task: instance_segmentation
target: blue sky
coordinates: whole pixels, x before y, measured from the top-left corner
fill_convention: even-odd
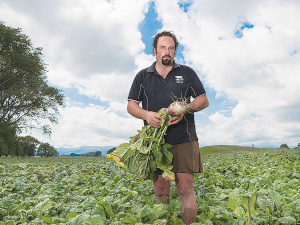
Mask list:
[[[148,11],[145,15],[145,17],[141,24],[139,26],[139,31],[141,32],[142,36],[142,40],[143,42],[146,46],[144,51],[147,55],[152,53],[152,43],[153,39],[152,38],[157,32],[161,30],[163,26],[162,22],[158,19],[158,15],[155,9],[155,3],[150,1]],[[220,98],[216,99],[216,92],[211,88],[205,87],[206,91],[210,101],[210,107],[206,109],[205,110],[209,113],[210,113],[224,109],[228,108],[228,104],[222,103],[223,99]],[[182,51],[184,50],[184,46],[180,44],[176,54],[176,59],[180,59],[180,62],[184,64],[186,63],[183,56]],[[179,7],[185,12],[187,12],[189,7],[191,6],[191,2],[180,2],[182,3],[178,3]],[[244,29],[244,25],[242,28],[241,26],[240,32]],[[245,27],[249,26],[245,23]]]
[[[53,134],[50,139],[42,135],[39,130],[32,130],[27,133],[42,141],[51,143],[55,147],[104,146],[115,146],[126,141],[143,125],[141,121],[130,116],[126,111],[127,97],[132,80],[138,71],[151,65],[155,59],[152,53],[152,37],[160,30],[172,30],[179,40],[180,44],[176,57],[177,62],[188,65],[196,71],[204,85],[211,105],[195,115],[200,146],[215,145],[220,144],[265,147],[277,147],[286,142],[291,148],[300,142],[300,117],[298,113],[300,106],[299,74],[300,66],[300,30],[299,19],[300,2],[295,0],[287,1],[281,0],[277,1],[265,0],[258,2],[172,0],[160,1],[138,0],[118,1],[94,0],[78,1],[56,0],[50,1],[30,0],[25,2],[20,0],[0,0],[0,20],[13,27],[20,27],[29,36],[36,47],[42,47],[48,67],[48,79],[50,84],[64,91],[67,101],[59,116],[59,123],[52,126]]]
[[[152,45],[153,37],[157,32],[161,30],[163,26],[162,22],[158,18],[157,13],[155,9],[155,2],[149,2],[148,10],[143,21],[139,24],[138,29],[141,33],[142,37],[141,39],[145,46],[144,53],[150,55],[152,54]],[[63,89],[65,96],[77,102],[80,102],[86,104],[91,104],[100,105],[106,107],[110,106],[105,102],[99,102],[99,100],[92,98],[79,94],[77,88],[65,88]],[[224,109],[225,111],[229,106],[233,106],[233,104],[225,103],[223,98],[216,98],[216,92],[211,88],[206,87],[207,94],[210,98],[210,107],[205,110],[211,113]],[[185,61],[182,52],[184,49],[184,45],[180,45],[176,54],[176,59],[180,59],[181,63],[185,64]],[[238,38],[242,37],[242,29],[247,28],[253,26],[247,23],[246,23],[235,33]],[[177,3],[186,13],[190,5],[192,3]]]

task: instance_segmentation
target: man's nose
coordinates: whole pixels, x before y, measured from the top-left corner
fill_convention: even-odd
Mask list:
[[[170,49],[166,48],[165,51],[166,55],[169,55],[170,53]]]

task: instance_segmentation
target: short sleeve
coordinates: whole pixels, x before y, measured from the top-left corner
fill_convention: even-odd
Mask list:
[[[190,81],[191,81],[189,85],[190,85],[191,96],[194,98],[195,98],[201,95],[206,95],[206,92],[198,76],[194,70],[188,67],[188,73],[190,77]]]
[[[133,81],[128,97],[128,100],[132,100],[140,102],[143,100],[143,91],[142,78],[142,74],[140,73],[138,73]]]

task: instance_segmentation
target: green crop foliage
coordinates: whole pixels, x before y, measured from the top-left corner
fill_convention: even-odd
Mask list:
[[[183,224],[181,219],[180,212],[181,205],[174,181],[171,187],[171,204],[167,205],[155,198],[151,180],[138,179],[136,175],[129,173],[127,169],[119,166],[113,160],[102,157],[94,158],[79,157],[65,158],[1,158],[0,160],[0,225],[17,224],[90,224],[118,225],[129,224],[166,224]],[[300,149],[286,150],[281,150],[255,151],[248,152],[244,151],[226,154],[204,154],[202,158],[204,165],[204,173],[195,175],[194,181],[195,193],[198,205],[197,224],[266,224],[300,224]]]

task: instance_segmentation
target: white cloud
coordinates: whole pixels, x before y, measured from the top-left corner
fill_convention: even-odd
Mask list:
[[[42,136],[40,132],[34,130],[28,134],[35,137],[42,142],[47,142],[56,147],[67,147],[94,146],[116,146],[122,143],[129,141],[129,137],[135,135],[139,129],[143,126],[142,121],[132,117],[128,117],[119,116],[108,108],[91,104],[87,106],[83,106],[82,104],[72,103],[67,106],[64,110],[62,110],[59,116],[59,124],[53,126],[52,131],[52,135],[50,139],[44,136]],[[116,105],[112,102],[113,107],[114,109]],[[117,103],[118,107],[122,103]]]
[[[127,101],[125,102],[110,102],[109,105],[110,107],[109,108],[113,111],[117,112],[121,112],[125,114],[127,113]]]
[[[202,145],[223,144],[263,144],[278,145],[284,143],[296,146],[300,132],[299,113],[300,101],[300,78],[298,74],[300,70],[300,14],[300,2],[296,0],[229,1],[205,0],[190,1],[180,0],[156,1],[156,8],[164,29],[173,30],[184,47],[183,55],[186,62],[197,71],[206,86],[215,90],[218,97],[224,99],[224,102],[236,102],[235,106],[227,111],[212,112],[209,116],[200,113],[201,118],[205,117],[209,122],[201,125],[197,118],[197,131]],[[108,102],[108,108],[94,105],[69,105],[61,114],[58,126],[53,127],[52,143],[56,147],[75,147],[81,145],[114,145],[123,141],[142,127],[142,122],[126,115],[126,106],[127,96],[134,76],[140,69],[150,66],[155,56],[143,53],[144,47],[138,27],[146,12],[149,0],[116,0],[112,1],[98,0],[62,0],[42,1],[0,0],[0,19],[13,27],[21,27],[24,33],[30,36],[35,47],[44,47],[45,61],[48,65],[48,72],[49,81],[60,88],[75,87],[82,95]],[[241,39],[234,35],[245,23],[253,24],[253,28],[243,28]],[[186,13],[177,3],[192,3]],[[132,130],[125,130],[128,125]]]
[[[95,105],[88,105],[81,103],[70,103],[71,99],[67,99],[68,106],[59,114],[59,124],[52,127],[52,139],[42,136],[40,132],[35,130],[28,133],[41,141],[49,142],[56,147],[77,147],[81,145],[117,145],[123,142],[127,142],[129,137],[136,134],[136,130],[142,127],[142,121],[129,116],[126,109],[127,103],[127,98],[132,81],[139,68],[153,60],[153,56],[142,53],[145,46],[142,41],[138,26],[143,19],[148,7],[149,0],[130,0],[126,1],[120,0],[109,1],[103,0],[64,0],[42,1],[30,0],[25,2],[18,0],[0,0],[0,10],[1,20],[13,27],[21,27],[24,33],[30,37],[35,47],[43,47],[43,51],[49,72],[47,73],[49,82],[59,88],[77,88],[80,95],[82,95],[108,102],[106,107]]]
[[[155,60],[155,56],[153,55],[148,55],[144,53],[139,54],[136,58],[136,61],[135,62],[138,67],[135,72],[137,73],[141,70],[150,66],[151,66],[151,65]]]
[[[128,74],[131,75],[130,79],[132,80],[137,67],[136,62],[136,58],[143,50],[145,46],[141,39],[141,35],[138,29],[138,25],[144,18],[144,14],[147,10],[149,0],[138,1],[134,0],[123,1],[119,0],[113,1],[97,0],[80,0],[46,1],[40,2],[32,1],[31,4],[16,0],[11,1],[0,0],[1,7],[0,12],[2,21],[7,21],[10,26],[22,28],[24,33],[30,36],[34,45],[43,47],[45,56],[45,61],[48,65],[48,78],[51,83],[62,88],[76,86],[80,86],[82,90],[87,90],[89,96],[96,96],[105,101],[112,100],[121,100],[120,95],[128,94]],[[112,95],[110,90],[114,90],[120,82],[127,82],[124,86],[123,93]],[[99,91],[99,88],[103,88],[102,82],[105,83],[105,91]]]
[[[76,88],[78,88],[80,94],[88,96],[92,98],[100,99],[102,101],[123,101],[127,100],[128,95],[129,91],[134,75],[135,74],[129,75],[125,75],[125,74],[121,76],[116,74],[96,74],[98,75],[91,76],[90,79],[80,78],[78,84],[75,85]]]
[[[210,116],[209,119],[209,120],[215,124],[223,124],[227,122],[228,118],[221,114],[222,113],[217,112],[216,113]]]
[[[299,141],[295,136],[299,137],[300,117],[296,112],[300,110],[299,68],[300,60],[300,33],[299,16],[300,5],[299,1],[272,1],[268,0],[252,2],[230,1],[194,1],[186,14],[179,6],[176,0],[156,1],[158,12],[165,29],[173,30],[185,48],[184,56],[189,65],[198,71],[206,86],[214,89],[219,97],[226,98],[237,102],[230,115],[224,115],[218,111],[209,117],[212,124],[207,125],[205,129],[199,128],[197,133],[201,133],[202,142],[207,145],[216,143],[216,137],[222,144],[231,143],[239,144],[246,143],[254,143],[277,144],[283,142],[287,142],[292,145],[296,145]],[[254,27],[242,29],[243,36],[239,38],[235,36],[235,32],[241,28],[242,24],[247,22]],[[176,13],[176,17],[171,15]]]

